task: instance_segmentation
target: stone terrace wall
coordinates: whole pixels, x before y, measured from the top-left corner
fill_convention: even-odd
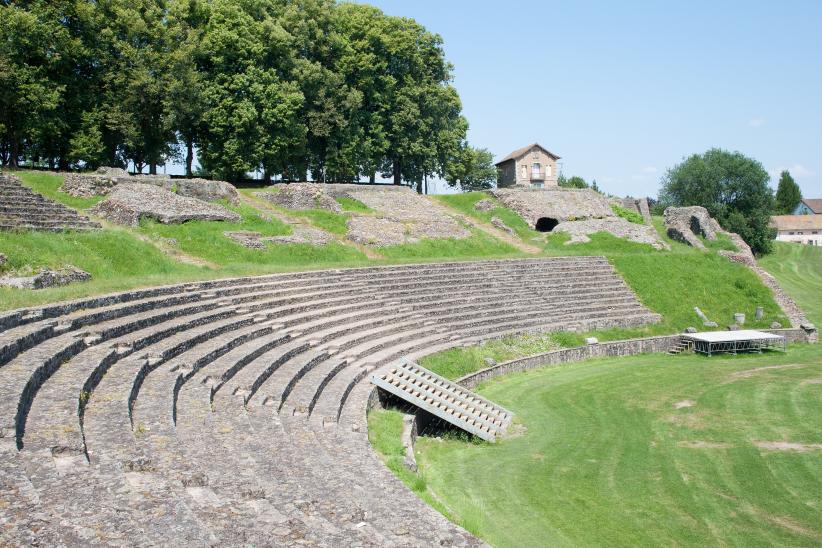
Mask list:
[[[654,353],[667,352],[672,345],[679,340],[680,335],[663,336],[625,340],[562,349],[504,362],[461,377],[456,382],[468,388],[472,388],[484,381],[502,375],[542,367],[580,361],[596,357],[619,356],[627,356],[645,353]]]
[[[580,361],[598,357],[629,356],[647,353],[665,353],[679,340],[680,334],[672,335],[616,341],[557,350],[504,362],[461,377],[455,382],[467,388],[472,388],[489,379],[510,373]],[[816,330],[811,331],[799,328],[792,329],[769,329],[760,331],[786,337],[787,343],[815,343],[819,340]]]

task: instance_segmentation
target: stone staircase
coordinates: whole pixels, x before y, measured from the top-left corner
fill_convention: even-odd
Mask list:
[[[414,363],[405,360],[401,360],[371,376],[371,382],[381,389],[402,399],[431,414],[487,441],[494,442],[496,438],[504,434],[512,419],[513,413],[450,381]]]
[[[436,351],[511,333],[637,326],[660,319],[641,305],[603,257],[567,257],[335,270],[228,279],[146,289],[0,314],[0,505],[3,517],[0,544],[169,544],[188,541],[196,544],[475,545],[480,542],[423,503],[388,471],[369,447],[365,410],[373,387],[368,380],[371,373],[402,358],[413,360]]]
[[[0,174],[0,230],[35,230],[54,231],[75,230],[82,231],[99,229],[100,225],[79,214],[76,210],[67,207],[57,202],[50,200],[21,184],[20,180],[13,176]]]
[[[691,341],[680,337],[668,350],[668,355],[675,355],[692,350],[693,344]]]

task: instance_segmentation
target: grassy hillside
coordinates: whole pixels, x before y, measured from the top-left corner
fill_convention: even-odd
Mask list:
[[[363,203],[348,199],[339,200],[344,212],[283,210],[254,197],[252,190],[242,190],[244,204],[231,208],[243,217],[238,223],[191,222],[180,225],[166,225],[147,221],[135,230],[106,224],[102,232],[91,234],[56,234],[0,233],[0,251],[9,255],[10,262],[6,269],[60,267],[68,263],[93,273],[93,282],[40,292],[0,290],[0,310],[158,283],[272,272],[425,261],[460,260],[531,256],[473,226],[471,237],[461,240],[425,240],[417,243],[367,250],[344,240],[348,212],[373,213]],[[733,312],[746,312],[750,318],[757,304],[766,308],[765,326],[774,320],[784,321],[768,291],[749,271],[710,252],[702,252],[672,241],[670,253],[603,234],[595,234],[587,244],[567,245],[568,235],[539,233],[530,229],[513,211],[506,209],[487,193],[474,192],[433,198],[460,214],[486,222],[498,216],[542,256],[577,255],[605,255],[649,308],[664,315],[664,323],[632,332],[610,332],[606,337],[645,333],[665,333],[682,329],[697,322],[692,308],[697,305],[720,324],[729,323]],[[339,242],[323,246],[269,244],[265,250],[246,249],[224,235],[224,231],[252,231],[268,235],[288,234],[292,229],[277,216],[311,224],[338,236]],[[23,182],[42,194],[84,211],[101,199],[77,199],[58,191],[62,176],[37,172],[20,172]],[[473,207],[480,199],[488,199],[498,206],[489,212],[477,212]]]
[[[810,320],[815,323],[818,327],[822,327],[822,247],[815,247],[804,245],[777,242],[773,254],[766,257],[759,261],[760,265],[777,278],[782,288],[798,302]]]

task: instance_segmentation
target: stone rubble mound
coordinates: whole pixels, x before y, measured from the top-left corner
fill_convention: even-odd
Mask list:
[[[333,236],[324,231],[311,227],[299,225],[292,225],[292,233],[288,235],[274,236],[263,236],[259,233],[246,231],[233,231],[225,232],[224,235],[232,239],[241,245],[253,249],[266,249],[266,242],[282,244],[304,244],[316,246],[325,245],[335,240]]]
[[[471,232],[449,215],[444,207],[420,195],[406,187],[382,188],[378,187],[358,188],[344,189],[344,194],[361,202],[374,211],[376,215],[353,215],[348,224],[348,239],[355,242],[379,247],[418,242],[423,239],[462,239],[470,236]],[[351,187],[356,185],[338,185]]]
[[[240,220],[240,216],[219,205],[208,203],[195,198],[185,197],[153,185],[130,183],[126,184],[118,184],[109,194],[107,198],[92,208],[91,212],[114,223],[129,226],[138,226],[141,218],[152,219],[165,224],[180,223],[193,220],[210,221],[223,221],[236,222]]]
[[[591,219],[611,218],[616,216],[611,208],[609,200],[598,192],[590,189],[513,189],[503,188],[489,191],[507,207],[513,210],[523,218],[533,229],[540,218],[552,218],[560,222]]]
[[[349,184],[292,183],[287,185],[278,185],[278,192],[260,192],[255,195],[287,209],[324,209],[342,214],[342,208],[334,198],[352,198],[361,202],[374,211],[369,213],[347,212],[347,239],[358,244],[376,247],[384,247],[418,242],[424,239],[466,238],[470,236],[470,231],[448,214],[444,207],[422,196],[405,186],[384,185],[380,186]]]
[[[172,181],[176,194],[186,197],[194,198],[208,202],[214,202],[222,200],[226,200],[233,205],[239,204],[240,200],[239,194],[236,188],[228,182],[223,181],[209,180],[198,178],[191,179],[173,179]]]
[[[343,212],[340,204],[324,191],[324,186],[316,183],[292,183],[284,185],[278,185],[275,192],[265,192],[255,193],[255,195],[283,208],[296,210],[317,209],[323,209],[337,213]]]
[[[488,199],[481,199],[474,204],[474,208],[476,211],[487,212],[493,210],[498,206],[494,202]]]
[[[20,289],[38,290],[53,287],[66,285],[77,282],[83,282],[91,279],[91,274],[72,266],[68,266],[57,270],[54,270],[46,268],[31,276],[21,276],[7,275],[0,277],[0,287],[10,287]]]
[[[671,248],[661,239],[653,226],[636,224],[619,217],[609,217],[611,218],[592,219],[577,221],[568,221],[559,223],[552,231],[570,234],[571,238],[566,244],[585,243],[590,241],[590,235],[600,232],[607,232],[617,237],[644,244],[648,244],[659,250]]]
[[[162,175],[131,175],[121,168],[103,167],[92,173],[69,173],[65,175],[63,184],[60,190],[72,196],[85,198],[109,194],[117,185],[137,183],[157,186],[185,197],[189,197],[210,202],[225,200],[234,205],[239,204],[239,194],[234,186],[224,181],[215,181],[198,178],[186,179],[175,179]]]
[[[429,353],[517,333],[637,327],[661,319],[642,305],[604,257],[549,258],[368,267],[213,280],[143,289],[0,313],[0,544],[65,546],[108,545],[171,546],[480,546],[484,544],[422,501],[385,466],[369,444],[366,412],[378,400],[368,377],[404,357],[412,361]]]
[[[691,206],[687,207],[669,207],[664,211],[663,216],[668,236],[675,240],[700,249],[706,248],[699,238],[701,236],[712,241],[717,239],[716,233],[723,231],[716,220],[712,218],[706,209],[701,206]]]

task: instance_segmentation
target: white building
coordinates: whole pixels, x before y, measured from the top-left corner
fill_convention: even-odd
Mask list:
[[[805,215],[784,215],[771,217],[771,224],[777,231],[776,241],[781,241],[799,243],[810,245],[822,246],[822,215],[803,214]]]

